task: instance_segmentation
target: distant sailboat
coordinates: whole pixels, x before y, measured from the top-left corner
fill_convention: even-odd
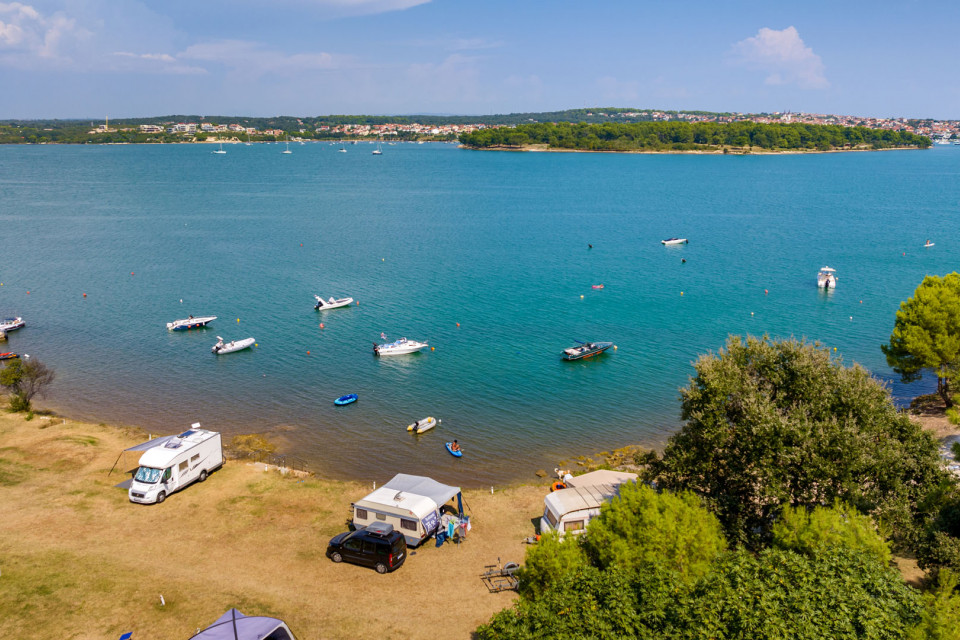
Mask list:
[[[381,155],[383,154],[380,141],[378,139],[377,143],[377,147],[376,149],[372,151],[372,155]]]
[[[340,153],[346,153],[347,151],[342,141],[341,144],[339,151],[338,149],[339,154]]]
[[[222,148],[222,140],[219,144],[219,149],[212,152],[214,154],[224,154],[228,153]]]
[[[289,148],[289,143],[288,139],[284,142],[286,142],[286,148],[283,152],[282,150],[282,154],[292,154],[292,150],[291,152]]]

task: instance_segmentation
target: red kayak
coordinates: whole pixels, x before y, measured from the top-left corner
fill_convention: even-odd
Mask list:
[[[9,352],[5,352],[7,353],[0,353],[0,360],[3,360],[19,358],[19,355],[15,353]]]

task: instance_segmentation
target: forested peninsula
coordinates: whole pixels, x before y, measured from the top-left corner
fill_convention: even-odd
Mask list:
[[[513,128],[488,128],[462,134],[459,139],[464,147],[476,149],[649,152],[710,152],[721,153],[754,151],[767,152],[856,150],[906,148],[927,148],[932,144],[929,138],[904,131],[796,123],[772,124],[749,122],[718,123],[714,122],[656,122],[587,124],[557,123],[540,123],[519,125]]]

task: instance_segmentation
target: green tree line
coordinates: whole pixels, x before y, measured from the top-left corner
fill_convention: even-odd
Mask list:
[[[928,138],[907,132],[868,128],[794,123],[784,124],[771,124],[748,122],[719,123],[715,122],[647,122],[635,123],[575,124],[561,123],[531,123],[509,128],[484,129],[460,135],[461,143],[471,148],[516,147],[543,145],[558,149],[605,151],[718,149],[723,147],[744,148],[753,147],[768,150],[827,150],[849,148],[865,148],[928,147],[932,143]]]

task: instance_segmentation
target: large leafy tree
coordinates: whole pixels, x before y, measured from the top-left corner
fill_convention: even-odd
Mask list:
[[[495,615],[489,623],[480,627],[476,636],[482,640],[518,640],[588,638],[602,639],[653,638],[714,639],[719,638],[839,640],[871,638],[876,640],[899,639],[920,620],[921,607],[919,595],[904,583],[896,571],[873,555],[841,546],[824,548],[812,555],[774,548],[755,554],[741,549],[721,555],[709,574],[689,586],[672,573],[659,567],[641,571],[615,567],[602,571],[589,566],[567,575],[537,598],[521,598],[516,605]]]
[[[914,292],[914,296],[901,304],[896,316],[894,328],[888,345],[881,345],[889,365],[907,382],[919,379],[926,368],[936,371],[938,383],[938,393],[949,408],[954,404],[951,395],[950,382],[960,371],[960,274],[954,272],[943,277],[927,276]]]
[[[594,564],[601,568],[619,566],[638,570],[656,564],[662,565],[688,582],[705,574],[716,557],[727,547],[720,524],[714,515],[702,507],[700,498],[691,493],[658,492],[643,484],[629,483],[621,485],[619,496],[603,506],[599,517],[590,522],[583,546]]]
[[[912,543],[918,521],[930,515],[918,513],[917,505],[929,487],[938,486],[945,478],[934,439],[894,407],[887,389],[860,366],[847,367],[818,345],[798,341],[732,337],[719,353],[702,356],[695,364],[696,375],[681,393],[684,427],[670,439],[661,458],[651,464],[647,474],[664,489],[693,491],[706,499],[724,527],[729,542],[757,547],[769,540],[774,519],[784,506],[822,507],[840,499],[883,520],[899,543]]]

